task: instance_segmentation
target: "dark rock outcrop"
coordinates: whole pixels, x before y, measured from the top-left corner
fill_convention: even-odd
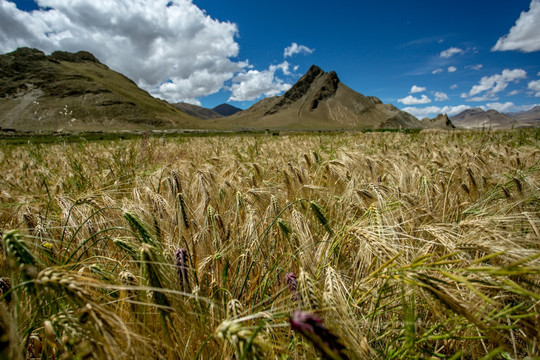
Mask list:
[[[421,121],[425,128],[430,129],[455,129],[454,125],[448,116],[449,115],[443,114],[438,114],[435,118],[431,119],[429,118],[425,118],[421,120]]]
[[[310,106],[310,110],[313,110],[317,108],[319,103],[320,102],[333,96],[336,92],[338,88],[339,79],[334,71],[331,71],[325,78],[322,85],[315,95],[312,101]]]
[[[265,116],[277,113],[278,112],[289,105],[292,104],[302,98],[308,91],[312,85],[315,80],[321,75],[325,74],[323,70],[319,67],[313,64],[306,73],[286,92],[280,97],[278,102],[264,113]]]
[[[61,61],[78,62],[82,62],[86,61],[101,64],[95,56],[89,52],[85,51],[80,51],[76,53],[71,53],[63,51],[55,51],[50,55],[50,59]]]

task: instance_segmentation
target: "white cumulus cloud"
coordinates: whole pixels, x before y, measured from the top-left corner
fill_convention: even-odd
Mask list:
[[[422,95],[421,98],[417,98],[411,95],[407,96],[407,97],[400,99],[397,101],[406,105],[426,104],[431,102],[431,99],[425,95]]]
[[[451,67],[448,67],[448,72],[451,73],[455,72],[457,71],[457,67],[453,66],[449,66]]]
[[[450,90],[451,88],[453,90],[458,88],[458,85],[456,84],[454,84],[450,86]]]
[[[269,66],[268,70],[259,71],[255,70],[244,71],[240,73],[233,78],[233,83],[231,87],[232,94],[228,100],[229,101],[251,101],[263,96],[272,96],[277,95],[284,91],[288,90],[292,85],[284,82],[276,76],[276,72],[279,68],[283,73],[288,72],[288,62],[281,63],[283,64]]]
[[[456,47],[452,47],[448,49],[441,52],[440,55],[443,58],[449,58],[455,55],[462,54],[466,53],[465,52],[464,50]]]
[[[407,112],[420,119],[427,117],[433,117],[439,114],[455,115],[465,110],[470,109],[470,106],[464,105],[460,105],[456,106],[446,106],[442,107],[434,106],[430,106],[422,108],[416,107],[408,107],[400,109]]]
[[[537,81],[532,81],[528,83],[528,89],[529,89],[535,92],[535,97],[540,97],[540,80],[535,80]]]
[[[515,24],[509,31],[509,33],[500,38],[492,49],[492,51],[510,51],[514,50],[525,52],[534,52],[540,50],[540,0],[531,0],[529,12],[522,12]]]
[[[500,74],[482,77],[478,85],[474,85],[468,93],[462,93],[461,98],[470,98],[469,101],[477,101],[494,100],[495,94],[506,89],[509,83],[513,82],[517,82],[527,77],[527,73],[521,69],[516,69],[512,70],[506,69]]]
[[[296,54],[303,54],[305,55],[314,53],[314,49],[311,49],[304,45],[300,45],[294,42],[288,47],[284,49],[284,57],[290,57]]]
[[[422,87],[415,85],[413,85],[409,93],[412,94],[424,92],[426,91],[426,87]]]
[[[0,0],[0,51],[8,52],[22,46],[36,47],[48,53],[56,50],[73,51],[85,50],[91,52],[104,63],[132,79],[140,86],[154,95],[169,101],[186,101],[197,103],[196,98],[214,93],[223,88],[225,82],[247,66],[247,62],[237,61],[239,46],[235,40],[238,33],[236,24],[213,19],[189,0],[119,0],[115,1],[99,0],[37,0],[40,9],[32,12],[21,11],[10,1]]]
[[[514,106],[514,103],[510,102],[502,103],[496,102],[494,103],[487,103],[486,106],[488,109],[492,109],[497,111],[500,112],[507,112],[511,110]]]
[[[445,101],[450,100],[447,94],[443,92],[435,92],[435,101]]]
[[[440,68],[434,70],[433,69],[432,74],[438,74],[443,72],[444,70]]]

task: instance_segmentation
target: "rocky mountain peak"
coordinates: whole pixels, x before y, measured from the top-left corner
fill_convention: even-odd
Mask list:
[[[76,53],[72,53],[61,51],[55,51],[49,56],[53,60],[59,61],[78,62],[91,62],[100,64],[99,60],[91,53],[86,51],[80,51]]]
[[[327,73],[319,67],[313,64],[306,73],[298,80],[296,84],[287,91],[274,106],[269,109],[264,116],[276,113],[282,109],[299,100],[309,94],[313,96],[310,102],[309,109],[313,110],[317,108],[320,101],[329,98],[336,92],[339,83],[339,79],[334,71]]]
[[[45,53],[37,49],[30,48],[26,47],[21,47],[23,48],[19,48],[8,54],[9,55],[13,57],[21,60],[34,61],[46,60],[46,56]]]
[[[435,118],[431,119],[429,118],[425,118],[421,120],[421,121],[425,128],[448,129],[454,129],[455,127],[451,120],[450,119],[447,114],[438,114]]]
[[[305,77],[315,77],[319,75],[326,72],[316,65],[312,64],[304,76]]]
[[[447,114],[438,114],[435,119],[437,121],[442,121],[449,122],[450,120]]]
[[[43,51],[36,49],[26,47],[22,47],[17,49],[10,53],[6,54],[8,58],[14,59],[19,62],[30,62],[51,60],[54,61],[83,62],[91,62],[100,64],[99,60],[91,53],[86,51],[80,51],[76,53],[72,53],[63,51],[57,51],[53,52],[49,57]]]
[[[333,96],[338,89],[339,79],[335,71],[331,71],[330,73],[326,74],[322,85],[316,93],[314,97],[311,102],[309,109],[314,111],[318,106],[319,102],[324,100]]]

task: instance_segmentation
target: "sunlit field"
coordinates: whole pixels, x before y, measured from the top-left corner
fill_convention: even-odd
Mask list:
[[[411,359],[519,359],[540,356],[540,130],[492,132],[348,133],[343,134],[140,137],[135,139],[46,144],[0,145],[0,229],[3,239],[0,255],[0,358],[13,359]]]

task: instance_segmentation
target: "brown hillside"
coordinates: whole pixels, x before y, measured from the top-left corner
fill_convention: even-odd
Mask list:
[[[201,128],[201,121],[182,112],[164,101],[155,98],[137,86],[133,81],[102,64],[91,54],[87,52],[70,53],[64,52],[56,52],[49,56],[36,49],[21,48],[11,53],[0,55],[0,127],[19,130],[78,131],[126,129],[179,128]]]

